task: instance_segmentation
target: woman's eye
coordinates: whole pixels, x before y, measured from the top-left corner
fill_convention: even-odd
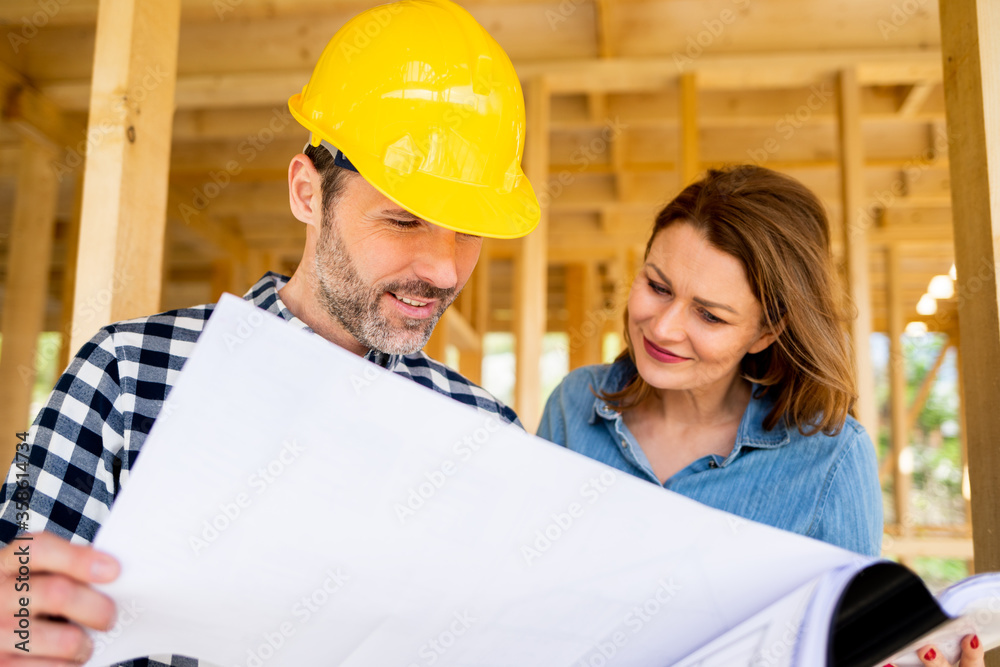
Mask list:
[[[714,324],[720,323],[724,323],[724,321],[718,318],[711,313],[705,310],[701,311],[703,319],[707,322]]]
[[[656,294],[665,295],[670,294],[669,290],[665,287],[653,281],[647,281],[650,287]]]

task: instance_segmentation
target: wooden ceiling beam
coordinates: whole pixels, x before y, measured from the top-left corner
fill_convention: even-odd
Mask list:
[[[835,51],[777,54],[746,54],[738,56],[705,54],[690,65],[690,72],[697,72],[700,90],[730,90],[807,87],[829,81],[832,72],[848,64],[857,65],[859,85],[909,84],[941,81],[940,53],[932,50],[901,50],[897,51]],[[541,75],[552,82],[553,93],[621,92],[659,90],[675,84],[678,74],[672,58],[620,58],[521,62],[516,68],[523,81]],[[308,80],[311,70],[302,68],[270,72],[231,73],[212,75],[179,75],[176,88],[177,110],[191,109],[281,105]],[[40,89],[62,109],[80,111],[88,108],[90,80],[48,81]]]
[[[182,0],[182,22],[211,22],[238,19],[242,21],[253,20],[264,20],[291,17],[314,17],[318,15],[329,14],[332,8],[353,14],[368,8],[375,4],[369,0],[249,0],[219,0],[211,2],[204,0]],[[44,26],[82,26],[93,25],[96,21],[98,0],[60,0],[55,11],[42,11],[37,0],[5,0],[0,7],[0,23],[20,27],[22,19],[44,14]],[[466,6],[536,4],[538,0],[462,0]]]
[[[280,106],[310,78],[311,70],[294,70],[292,71],[178,76],[175,101],[177,109],[210,109],[267,106]],[[77,80],[42,84],[41,90],[63,109],[71,111],[83,111],[87,109],[90,92],[90,80]]]
[[[612,188],[581,179],[578,183],[561,191],[558,197],[553,197],[551,207],[554,212],[565,213],[581,213],[613,210],[625,213],[647,214],[662,207],[676,190],[658,183],[635,183],[631,185],[629,201],[618,201]],[[875,211],[886,209],[921,210],[934,210],[948,207],[949,195],[947,191],[905,196],[886,197],[879,181],[868,178],[863,183],[860,206]],[[838,211],[841,204],[826,197],[829,193],[818,192],[819,197]]]
[[[922,225],[918,224],[904,225],[897,225],[882,227],[873,227],[868,231],[869,243],[873,245],[892,245],[921,244],[939,245],[946,244],[950,249],[954,236],[954,230],[951,224],[939,224]]]
[[[722,110],[699,110],[698,122],[701,130],[714,129],[769,127],[773,128],[776,122],[791,115],[788,107],[777,104],[771,113],[754,113],[734,112],[726,113]],[[862,123],[879,123],[892,122],[898,124],[909,122],[920,125],[932,122],[945,120],[945,112],[941,111],[912,112],[903,117],[900,112],[887,113],[881,112],[863,114]],[[652,129],[676,131],[680,120],[675,116],[662,116],[648,117],[639,115],[615,114],[621,123],[631,131]],[[604,120],[554,120],[551,127],[554,132],[597,132],[607,126],[606,115]],[[837,121],[836,115],[830,110],[820,110],[810,116],[807,122],[811,125],[835,125]]]
[[[56,145],[67,145],[76,141],[81,135],[85,135],[86,127],[84,123],[68,118],[57,104],[39,91],[19,72],[0,62],[0,100],[2,100],[1,120],[30,140],[44,142]]]
[[[906,118],[911,118],[916,115],[938,83],[926,81],[922,81],[913,84],[909,89],[899,108],[899,116]]]
[[[223,223],[219,212],[199,210],[187,192],[173,185],[169,191],[167,217],[171,232],[178,239],[184,241],[206,243],[217,252],[240,263],[247,261],[248,253],[247,243],[239,233],[233,230],[237,225],[228,225]]]
[[[686,71],[698,73],[699,86],[702,90],[805,87],[829,81],[832,74],[845,66],[857,66],[859,85],[889,85],[941,80],[942,69],[939,51],[909,49],[893,51],[834,51],[728,55],[704,54],[686,67]],[[516,68],[523,79],[543,72],[552,83],[554,93],[566,93],[598,91],[619,92],[663,89],[676,81],[678,70],[674,58],[622,58],[602,60],[572,60],[541,63],[522,63]]]

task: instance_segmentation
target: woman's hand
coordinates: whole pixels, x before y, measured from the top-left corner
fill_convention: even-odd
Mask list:
[[[960,661],[955,667],[985,667],[984,651],[976,635],[966,635],[961,642],[962,650]],[[927,645],[918,649],[918,656],[924,667],[953,667],[941,654],[934,645]],[[893,667],[891,664],[885,667]]]

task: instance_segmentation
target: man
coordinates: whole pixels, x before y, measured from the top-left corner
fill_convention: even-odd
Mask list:
[[[364,12],[347,23],[328,44],[306,88],[288,101],[293,114],[311,133],[310,145],[290,162],[288,177],[291,214],[307,225],[303,259],[291,279],[268,272],[244,297],[260,307],[399,374],[513,424],[517,416],[488,393],[420,352],[438,319],[464,286],[478,259],[483,236],[511,238],[529,233],[538,222],[538,203],[519,166],[524,135],[523,99],[515,71],[503,51],[469,14],[447,0],[408,0]],[[0,664],[62,665],[84,661],[93,650],[82,628],[108,629],[116,620],[112,602],[89,586],[116,578],[117,562],[88,548],[137,458],[143,441],[214,307],[210,304],[108,325],[79,351],[32,426],[0,496],[0,542],[10,545],[0,553]],[[135,665],[192,665],[198,662],[170,655],[133,661]]]

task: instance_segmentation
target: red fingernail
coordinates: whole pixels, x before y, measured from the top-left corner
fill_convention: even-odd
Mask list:
[[[980,643],[977,635],[974,635],[970,643],[971,648],[975,649],[979,648]]]
[[[936,652],[933,648],[929,650],[928,650],[924,656],[925,661],[926,660],[932,660],[936,658]]]

